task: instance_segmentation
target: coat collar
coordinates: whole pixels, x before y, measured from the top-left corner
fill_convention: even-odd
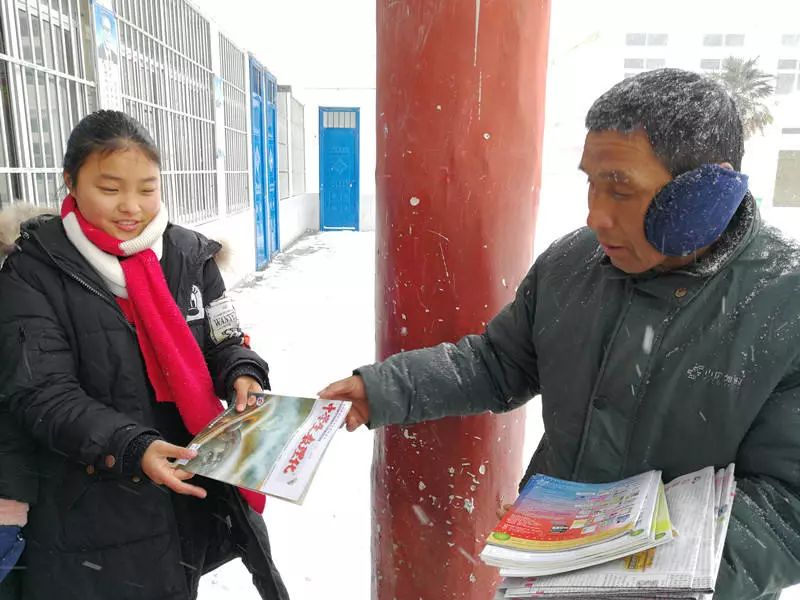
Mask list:
[[[724,270],[744,251],[761,228],[761,218],[754,199],[749,191],[725,232],[704,255],[685,267],[671,271],[663,271],[651,270],[644,273],[632,275],[617,269],[598,246],[596,254],[597,260],[607,278],[622,280],[640,291],[669,300],[678,305],[688,302],[717,274]]]
[[[112,299],[113,296],[98,273],[92,268],[67,237],[60,218],[47,215],[22,224],[19,249],[22,253],[43,263],[63,271],[86,282],[98,291]],[[188,265],[191,272],[196,271],[219,251],[220,245],[188,230],[170,224],[164,234],[164,252],[161,260],[162,264],[178,259]],[[167,273],[167,279],[171,289],[176,282]]]

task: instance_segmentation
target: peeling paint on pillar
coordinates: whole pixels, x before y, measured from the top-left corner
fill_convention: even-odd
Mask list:
[[[531,264],[536,205],[540,188],[549,2],[501,2],[454,0],[415,2],[377,0],[378,79],[377,100],[377,224],[376,337],[379,359],[396,352],[459,339],[465,334],[478,333],[508,301]],[[498,574],[477,560],[484,539],[494,524],[501,502],[513,500],[521,471],[523,419],[502,415],[450,419],[408,427],[392,427],[376,432],[373,497],[373,600],[462,599],[484,600],[492,597]]]

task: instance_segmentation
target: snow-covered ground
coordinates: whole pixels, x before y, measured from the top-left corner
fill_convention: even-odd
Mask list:
[[[352,369],[374,359],[374,237],[373,233],[333,232],[307,235],[284,254],[278,256],[266,271],[251,276],[232,292],[245,330],[251,335],[253,347],[270,361],[273,389],[300,395],[314,394],[331,381],[348,375]],[[342,432],[336,436],[302,507],[277,500],[268,500],[265,516],[273,547],[273,555],[293,599],[370,600],[370,470],[373,434],[363,428],[352,434]],[[204,577],[200,587],[199,600],[259,600],[244,567],[238,560]],[[538,227],[537,251],[562,233],[557,210],[543,213]],[[528,405],[525,456],[530,456],[542,432],[539,402],[535,401]],[[800,588],[784,594],[784,600],[800,600]]]
[[[314,395],[331,381],[349,375],[353,368],[374,360],[374,235],[370,233],[335,232],[309,235],[275,259],[266,271],[253,275],[231,292],[245,331],[250,334],[253,347],[269,361],[273,390],[301,395]],[[363,600],[370,598],[370,469],[373,434],[364,428],[352,434],[340,433],[333,441],[302,507],[269,498],[265,514],[273,549],[273,555],[293,599],[325,598]],[[259,598],[242,564],[238,560],[203,578],[199,595],[200,600],[255,600]]]
[[[300,395],[314,394],[333,380],[349,375],[353,368],[374,360],[374,233],[333,232],[312,234],[302,239],[286,253],[278,256],[266,271],[253,275],[231,292],[245,330],[250,334],[253,346],[270,362],[273,389]],[[317,598],[364,600],[370,599],[370,474],[373,434],[364,428],[352,434],[342,432],[336,436],[302,507],[277,500],[268,500],[265,516],[273,547],[273,555],[293,599],[306,600]],[[206,576],[201,583],[199,600],[255,600],[259,599],[242,564],[238,560]],[[529,418],[528,447],[536,444],[542,432],[539,418]],[[539,409],[534,405],[531,414],[536,415]]]

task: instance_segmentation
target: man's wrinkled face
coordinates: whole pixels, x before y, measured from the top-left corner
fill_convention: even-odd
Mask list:
[[[650,203],[661,188],[672,180],[671,174],[654,152],[644,131],[639,129],[629,133],[608,130],[587,133],[580,168],[587,175],[589,184],[587,225],[595,233],[602,248],[611,261],[618,269],[631,274],[640,273],[656,268],[670,269],[690,262],[693,258],[674,258],[661,254],[645,238],[644,219]]]

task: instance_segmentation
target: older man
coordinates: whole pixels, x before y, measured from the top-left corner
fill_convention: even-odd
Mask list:
[[[328,386],[322,396],[353,399],[348,428],[412,423],[452,415],[510,411],[541,393],[545,433],[527,471],[591,482],[614,480],[651,469],[661,469],[667,479],[707,466],[736,462],[738,489],[715,598],[734,599],[778,597],[781,589],[800,580],[800,248],[763,223],[740,169],[743,152],[743,128],[732,98],[714,81],[690,72],[663,68],[619,83],[595,102],[585,119],[588,131],[579,168],[588,176],[588,226],[559,240],[543,253],[520,285],[515,300],[491,321],[483,335],[469,335],[458,342],[400,354],[356,371],[357,375]]]

